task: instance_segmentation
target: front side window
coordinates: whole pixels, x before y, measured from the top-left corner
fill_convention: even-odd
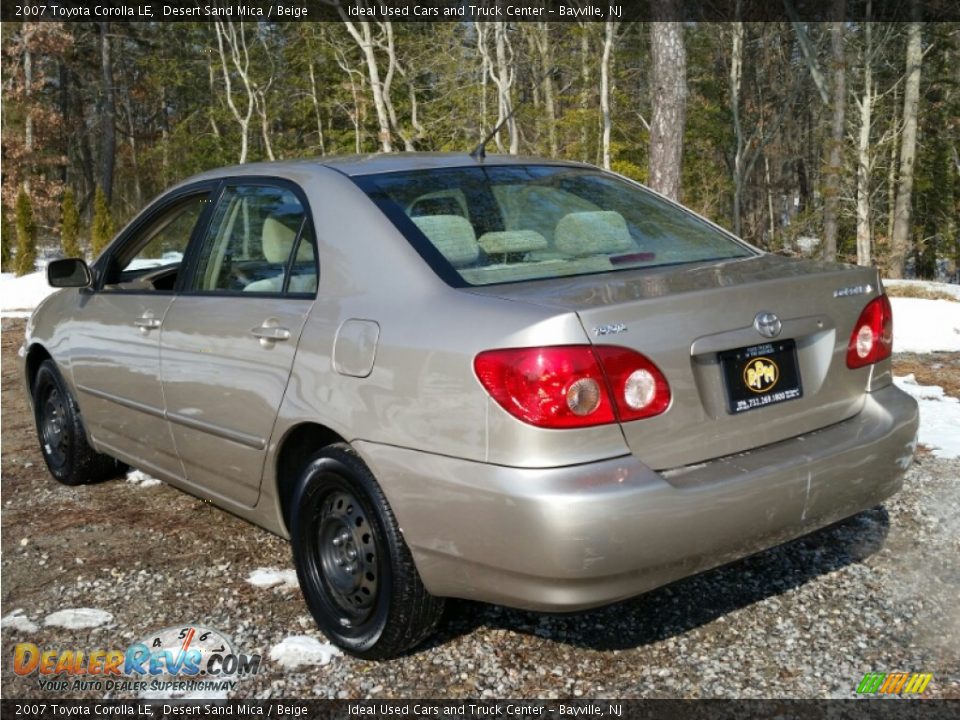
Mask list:
[[[700,218],[642,188],[593,169],[550,166],[495,166],[392,173],[359,177],[357,181],[439,273],[459,285],[482,285],[752,256],[754,251]]]
[[[160,210],[155,217],[133,233],[109,258],[104,289],[145,291],[154,290],[172,290],[191,236],[209,201],[209,190],[183,198]]]
[[[195,292],[226,293],[273,293],[314,294],[317,286],[317,269],[315,257],[315,242],[302,204],[295,193],[288,188],[264,185],[238,185],[227,187],[218,201],[199,251],[195,271],[188,289]]]

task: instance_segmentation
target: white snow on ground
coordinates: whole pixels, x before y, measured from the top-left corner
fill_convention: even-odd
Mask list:
[[[0,627],[7,630],[13,630],[25,633],[31,633],[35,632],[39,629],[37,624],[32,621],[24,614],[24,610],[18,608],[9,613],[0,620]]]
[[[304,635],[288,636],[271,648],[269,655],[272,660],[289,670],[295,669],[303,665],[318,666],[326,665],[335,657],[341,656],[342,652],[333,645],[321,642],[315,638]]]
[[[920,411],[919,443],[930,448],[936,457],[945,458],[960,458],[960,399],[945,395],[942,387],[920,385],[912,373],[904,377],[895,377],[894,381],[897,386],[917,399]]]
[[[283,570],[272,568],[258,568],[252,571],[245,581],[257,587],[266,588],[278,586],[282,589],[293,589],[298,587],[298,582],[296,571],[291,569]]]
[[[912,298],[890,297],[894,319],[894,352],[907,352],[924,353],[938,351],[960,352],[960,302]]]
[[[45,270],[17,277],[12,273],[0,273],[0,310],[4,317],[24,317],[30,314],[23,311],[32,311],[42,300],[55,291],[47,283]],[[21,311],[16,314],[7,311]]]
[[[44,626],[55,626],[70,629],[84,629],[97,627],[112,622],[113,618],[112,614],[103,610],[91,608],[75,608],[57,611],[47,616],[44,620]]]
[[[127,473],[126,478],[127,482],[136,486],[145,488],[159,485],[163,482],[139,470],[133,469]]]

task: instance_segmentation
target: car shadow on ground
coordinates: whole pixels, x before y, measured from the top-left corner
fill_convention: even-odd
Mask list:
[[[680,635],[737,610],[800,586],[818,577],[861,562],[882,548],[889,530],[889,516],[885,508],[880,506],[788,543],[654,590],[636,598],[592,611],[559,615],[548,615],[465,601],[451,601],[436,635],[413,652],[423,652],[484,627],[532,635],[548,640],[601,651],[632,649]]]

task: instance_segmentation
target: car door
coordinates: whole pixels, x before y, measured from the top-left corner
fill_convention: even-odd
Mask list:
[[[189,187],[165,198],[144,212],[97,262],[98,288],[82,296],[81,307],[72,329],[72,371],[85,424],[93,439],[104,449],[166,479],[180,479],[184,475],[165,416],[160,374],[160,327],[173,300],[175,286],[190,238],[203,221],[214,185],[208,184]]]
[[[292,368],[299,337],[316,292],[318,274],[313,229],[303,192],[289,183],[245,180],[224,183],[205,232],[191,255],[192,270],[190,278],[165,314],[161,336],[162,384],[167,416],[188,483],[246,507],[257,502],[266,450]]]

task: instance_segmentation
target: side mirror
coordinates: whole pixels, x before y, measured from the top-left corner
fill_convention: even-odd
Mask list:
[[[91,270],[83,259],[72,258],[50,261],[47,266],[47,278],[49,286],[57,288],[86,288],[92,285],[93,280]]]

